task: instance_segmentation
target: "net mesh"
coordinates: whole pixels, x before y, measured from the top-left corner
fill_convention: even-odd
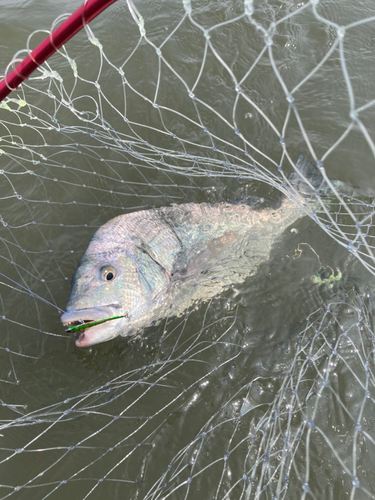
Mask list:
[[[270,499],[293,498],[375,498],[375,485],[372,472],[375,456],[374,411],[375,396],[373,303],[374,243],[372,166],[374,161],[374,7],[372,2],[293,1],[195,2],[118,2],[90,24],[0,105],[0,236],[1,240],[0,321],[0,435],[0,498],[161,498]],[[58,321],[69,296],[69,280],[95,229],[116,215],[175,203],[233,201],[255,196],[262,205],[278,199],[280,191],[295,200],[307,214],[272,249],[269,260],[244,282],[203,303],[195,304],[180,317],[170,317],[133,339],[121,339],[86,350],[77,349]],[[312,186],[315,203],[304,202],[289,177],[301,152],[315,163],[332,193],[328,199]],[[37,32],[27,41],[28,50],[39,41]]]

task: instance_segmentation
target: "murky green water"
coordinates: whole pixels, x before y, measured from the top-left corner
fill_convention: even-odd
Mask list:
[[[165,498],[162,486],[176,467],[182,469],[164,490],[173,498],[225,498],[273,498],[266,490],[250,497],[240,480],[252,463],[247,440],[275,397],[292,358],[287,356],[305,322],[341,286],[347,294],[352,282],[368,286],[372,281],[360,263],[309,218],[302,218],[277,240],[268,259],[254,275],[207,303],[197,303],[181,317],[169,319],[146,330],[140,339],[119,339],[81,351],[61,327],[58,308],[64,309],[70,292],[69,280],[95,229],[120,213],[174,203],[237,200],[250,196],[264,197],[266,206],[279,200],[279,191],[250,177],[254,163],[270,177],[278,175],[283,135],[293,162],[300,152],[311,158],[306,136],[319,159],[327,153],[349,126],[350,103],[337,50],[326,65],[293,93],[301,122],[291,112],[280,79],[291,92],[331,48],[337,38],[335,29],[318,21],[311,6],[277,26],[272,53],[280,78],[264,53],[249,76],[247,72],[265,46],[264,37],[246,18],[226,23],[243,12],[242,2],[192,2],[194,23],[183,18],[184,10],[178,2],[135,2],[145,21],[148,40],[161,50],[170,67],[161,63],[152,45],[139,41],[139,31],[122,0],[91,24],[109,62],[124,71],[127,84],[82,33],[66,46],[70,57],[76,61],[81,80],[77,82],[67,60],[56,54],[50,64],[63,77],[63,92],[57,78],[31,82],[34,89],[26,91],[27,106],[14,113],[0,108],[1,159],[0,202],[1,273],[55,305],[57,309],[37,299],[6,278],[0,279],[0,380],[1,417],[0,466],[1,498],[60,498],[146,498]],[[43,1],[5,2],[0,0],[0,68],[4,68],[17,50],[24,48],[28,34],[38,29],[49,29],[56,16],[80,6],[80,2],[59,3]],[[356,125],[344,140],[329,153],[324,163],[328,176],[374,190],[372,150]],[[346,61],[357,108],[374,98],[374,25],[353,27],[345,40]],[[330,450],[326,441],[317,439],[311,449],[310,489],[321,494],[316,498],[338,498],[352,487],[352,478],[330,457],[320,465],[321,450]],[[373,3],[326,2],[318,6],[319,14],[341,25],[374,15]],[[292,2],[255,2],[254,20],[263,26],[296,10]],[[302,465],[280,475],[292,484],[283,498],[298,498],[303,491],[307,453],[303,444],[294,459]],[[374,457],[370,438],[368,449],[359,455],[361,482],[368,490],[359,490],[355,498],[372,498],[375,486],[367,468]],[[323,264],[342,270],[343,280],[331,290],[314,285],[310,279]],[[353,423],[339,405],[317,418],[322,428],[335,421],[340,432],[351,432]],[[374,133],[372,106],[360,116],[371,137]],[[353,453],[339,440],[330,438],[340,457],[352,457]],[[334,389],[350,400],[352,387],[345,390],[346,372],[336,369],[344,384]],[[258,409],[237,420],[246,397]],[[48,95],[48,90],[76,109],[74,114]],[[320,466],[332,469],[323,482],[316,473]],[[210,158],[212,163],[202,166],[192,155]],[[347,324],[348,306],[336,322]],[[211,29],[209,48],[201,28]],[[300,242],[303,251],[299,260],[293,258]],[[190,443],[206,432],[196,448]],[[29,414],[27,425],[16,419]],[[283,159],[286,175],[293,170]],[[32,46],[44,36],[36,33]],[[280,421],[280,436],[285,429],[285,421]],[[236,92],[233,74],[242,91]],[[348,365],[354,353],[348,348]],[[100,92],[93,83],[98,78]]]

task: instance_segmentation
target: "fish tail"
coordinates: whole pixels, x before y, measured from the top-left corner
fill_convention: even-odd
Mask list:
[[[294,172],[290,175],[289,180],[290,184],[294,186],[302,195],[314,195],[318,194],[322,197],[336,197],[332,190],[331,185],[341,195],[351,197],[374,197],[375,193],[373,189],[357,187],[333,178],[329,178],[329,183],[324,179],[319,170],[311,161],[303,157],[303,153],[299,154],[296,164]]]
[[[306,158],[304,158],[302,153],[300,153],[297,160],[294,171],[289,178],[289,182],[302,194],[313,194],[317,190],[324,193],[328,187],[323,177],[316,166],[311,161]]]

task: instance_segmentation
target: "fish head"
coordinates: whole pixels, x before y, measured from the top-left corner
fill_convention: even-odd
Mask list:
[[[117,246],[98,252],[92,252],[90,245],[81,260],[72,279],[72,288],[66,311],[60,319],[67,331],[74,333],[77,347],[88,347],[111,339],[119,335],[125,336],[130,335],[141,326],[146,326],[153,320],[152,313],[156,309],[157,298],[166,286],[169,279],[164,269],[143,249],[131,242],[127,242],[126,249]]]

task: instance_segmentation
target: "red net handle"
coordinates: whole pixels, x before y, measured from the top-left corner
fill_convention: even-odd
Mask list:
[[[55,52],[87,24],[116,0],[87,0],[84,4],[71,15],[55,30],[35,49],[10,73],[0,82],[0,102],[13,90],[17,89],[23,81]]]

